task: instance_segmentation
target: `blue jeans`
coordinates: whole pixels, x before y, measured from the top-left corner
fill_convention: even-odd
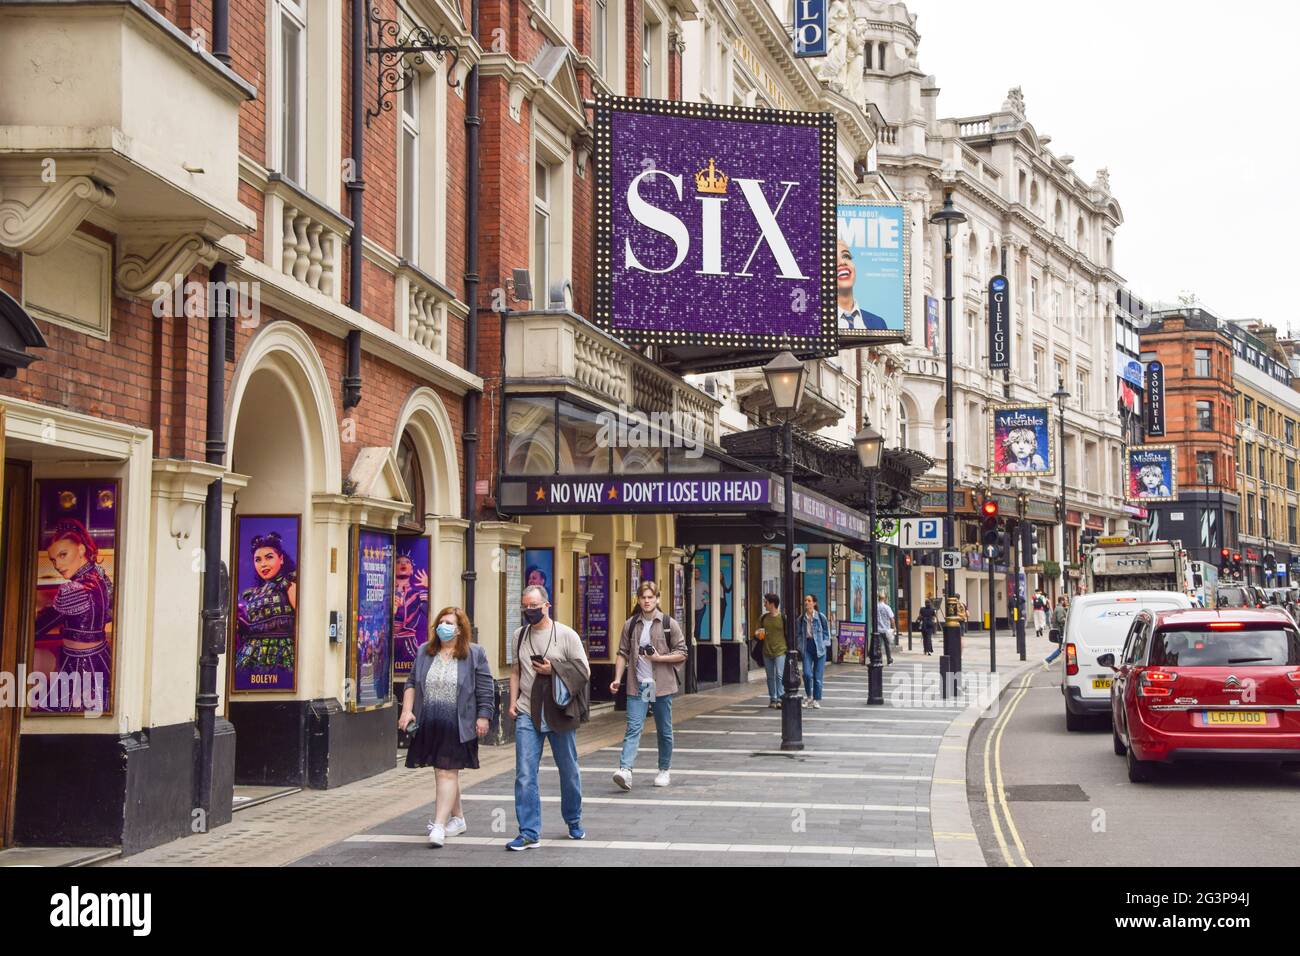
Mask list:
[[[673,747],[672,716],[672,695],[659,696],[652,702],[648,702],[639,695],[629,695],[627,699],[626,729],[619,766],[631,770],[635,761],[647,713],[652,709],[656,728],[659,771],[670,770]],[[643,693],[647,685],[643,683],[640,687]]]
[[[806,696],[819,701],[823,698],[823,685],[826,656],[817,657],[816,643],[812,641],[805,641],[804,658],[805,662],[804,677]]]
[[[774,701],[783,697],[783,678],[786,655],[782,654],[775,657],[764,656],[764,664],[766,672],[769,700]]]
[[[1053,652],[1045,659],[1044,663],[1050,663],[1057,659],[1062,652],[1063,644],[1058,644]]]
[[[581,783],[576,747],[576,731],[538,731],[529,715],[520,711],[516,721],[516,760],[515,805],[520,835],[532,840],[538,840],[541,826],[541,802],[538,784],[538,776],[544,740],[549,739],[553,757],[559,770],[561,793],[561,813],[566,825],[572,826],[580,823],[582,798]]]

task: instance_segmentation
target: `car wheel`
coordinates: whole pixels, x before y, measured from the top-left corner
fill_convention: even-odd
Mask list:
[[[1128,749],[1119,736],[1117,729],[1113,729],[1113,747],[1114,753],[1118,756],[1126,756]]]
[[[1068,731],[1075,732],[1085,730],[1087,726],[1087,720],[1086,716],[1073,713],[1067,708],[1065,713],[1066,721],[1066,727]]]
[[[1127,771],[1130,782],[1135,783],[1146,783],[1154,780],[1156,772],[1155,764],[1150,761],[1141,761],[1136,758],[1131,747],[1127,749],[1126,758]]]

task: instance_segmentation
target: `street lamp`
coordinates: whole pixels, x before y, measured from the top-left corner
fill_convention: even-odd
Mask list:
[[[782,419],[784,493],[785,503],[785,564],[783,576],[783,611],[787,649],[784,676],[784,693],[782,707],[782,750],[803,750],[801,707],[798,696],[800,684],[800,654],[795,633],[794,550],[793,475],[792,421],[801,401],[806,381],[806,367],[790,351],[783,351],[764,367],[763,371],[775,409]]]
[[[868,621],[870,657],[868,672],[868,705],[883,705],[883,665],[879,634],[875,619],[876,602],[870,600],[878,586],[876,531],[876,518],[877,498],[876,483],[883,454],[884,442],[883,436],[871,427],[869,419],[864,419],[863,427],[853,439],[860,463],[867,473],[867,483],[869,530],[869,564]]]
[[[953,428],[954,415],[953,402],[953,283],[952,273],[953,240],[957,230],[967,217],[953,207],[952,189],[946,189],[942,208],[931,216],[930,222],[942,227],[944,244],[944,338],[946,371],[945,386],[946,474],[946,513],[944,529],[944,551],[955,550],[954,453]],[[948,660],[949,672],[961,672],[961,638],[956,589],[956,569],[948,568],[945,573],[945,592],[944,654]]]
[[[1066,553],[1065,548],[1067,507],[1066,484],[1065,423],[1064,418],[1065,402],[1071,395],[1064,389],[1064,378],[1058,378],[1058,389],[1052,396],[1058,404],[1058,433],[1059,437],[1057,455],[1060,471],[1060,491],[1058,533],[1058,554],[1060,559],[1061,595],[1067,595],[1066,562]]]

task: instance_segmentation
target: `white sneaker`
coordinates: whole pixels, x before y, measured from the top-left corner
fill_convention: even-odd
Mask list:
[[[670,784],[670,772],[666,770],[658,771],[653,784],[657,787],[668,787]]]
[[[443,846],[446,838],[446,832],[444,827],[433,822],[427,824],[428,832],[428,842],[430,847],[439,848]]]
[[[463,817],[452,817],[448,822],[445,828],[445,835],[449,837],[464,834],[467,830],[467,823]]]
[[[815,709],[821,709],[821,702],[818,700],[812,700],[811,706]]]
[[[802,703],[801,707],[806,708],[810,706],[810,699],[806,697],[802,698],[801,697]]]
[[[621,768],[612,775],[613,782],[623,790],[627,792],[631,790],[632,771],[627,768]]]

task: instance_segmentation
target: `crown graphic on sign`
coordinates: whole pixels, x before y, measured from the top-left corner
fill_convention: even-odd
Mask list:
[[[705,193],[722,194],[728,190],[729,176],[715,167],[715,160],[710,158],[707,168],[699,171],[695,174],[697,192]]]

